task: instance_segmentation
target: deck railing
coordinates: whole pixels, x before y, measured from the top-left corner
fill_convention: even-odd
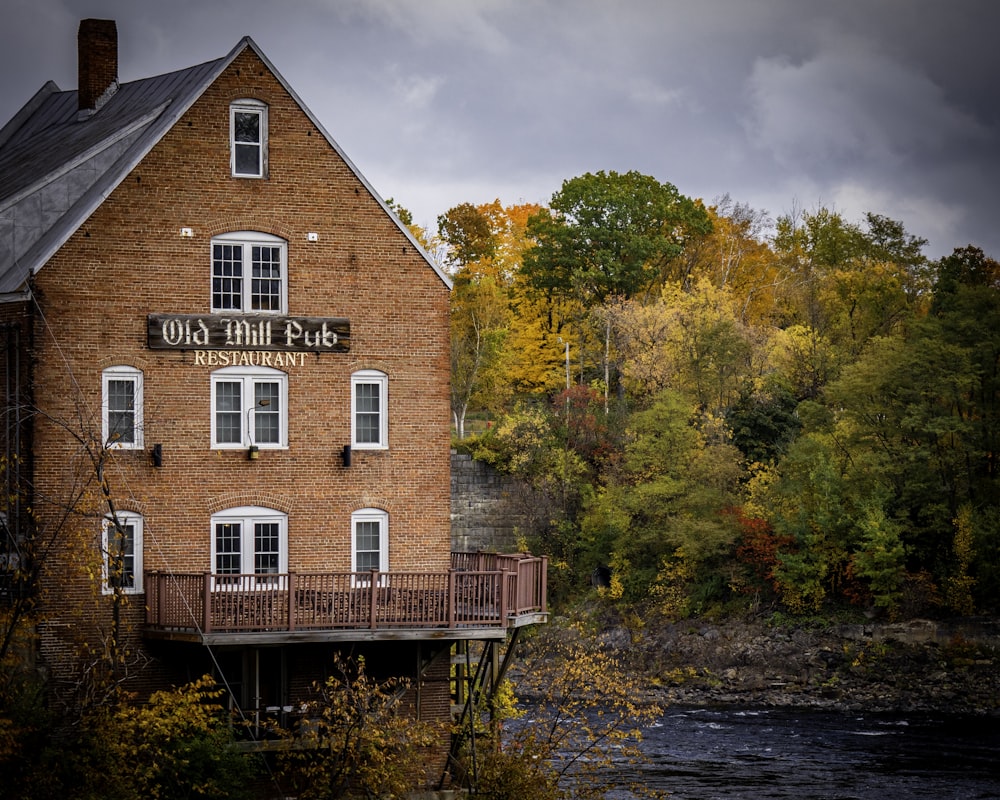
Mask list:
[[[194,630],[206,633],[281,632],[329,630],[380,630],[410,628],[444,629],[467,628],[501,628],[515,625],[526,616],[546,613],[546,559],[522,554],[453,553],[451,570],[439,573],[394,572],[247,574],[222,575],[146,572],[147,627],[163,630]]]

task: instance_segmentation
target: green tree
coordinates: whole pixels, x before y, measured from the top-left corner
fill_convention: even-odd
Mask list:
[[[777,478],[765,486],[764,494],[753,498],[753,506],[764,508],[776,535],[793,544],[778,551],[778,563],[773,571],[774,580],[783,602],[795,611],[818,610],[828,597],[838,598],[841,594],[851,554],[850,546],[852,527],[850,497],[844,477],[842,454],[838,452],[834,436],[811,430],[795,440],[777,466]]]
[[[785,294],[785,327],[796,324],[810,328],[834,345],[834,374],[841,363],[848,363],[859,354],[871,337],[889,335],[908,319],[927,291],[926,259],[920,254],[925,241],[907,234],[902,224],[876,214],[867,214],[866,225],[851,224],[838,213],[821,207],[816,212],[783,217],[778,220],[775,250],[788,276],[788,290]]]
[[[623,174],[602,171],[567,180],[551,199],[550,206],[529,219],[528,230],[538,245],[525,254],[523,270],[530,283],[544,293],[567,294],[578,298],[588,307],[601,304],[612,296],[631,297],[645,290],[662,277],[669,262],[680,254],[693,233],[706,233],[710,225],[708,215],[700,205],[679,193],[673,185],[633,171]]]
[[[854,574],[866,580],[875,606],[886,610],[891,616],[895,616],[901,604],[905,577],[905,551],[901,536],[900,524],[886,517],[884,509],[875,504],[864,509],[858,524],[861,532],[860,548],[851,556]]]
[[[935,275],[933,311],[940,312],[945,310],[953,303],[963,287],[1000,288],[1000,262],[990,258],[979,248],[972,246],[955,249],[952,254],[941,259],[934,267]]]
[[[611,564],[626,599],[635,600],[647,597],[665,563],[681,550],[692,574],[692,586],[714,582],[714,568],[734,550],[738,534],[737,527],[723,511],[735,502],[740,468],[739,454],[727,440],[720,422],[699,416],[690,401],[678,393],[669,390],[660,394],[648,409],[632,414],[627,433],[629,439],[620,468],[606,476],[606,486],[588,502],[581,523],[586,557],[596,564]]]
[[[789,391],[782,384],[774,383],[757,389],[753,383],[748,381],[744,385],[736,402],[728,408],[724,417],[731,430],[733,443],[741,452],[748,463],[772,463],[780,457],[798,434],[801,424],[795,412],[797,404]]]

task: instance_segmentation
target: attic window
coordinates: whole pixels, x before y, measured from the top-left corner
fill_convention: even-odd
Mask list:
[[[266,176],[267,162],[267,106],[259,101],[249,100],[235,101],[230,107],[231,159],[232,176],[239,177],[262,178]]]

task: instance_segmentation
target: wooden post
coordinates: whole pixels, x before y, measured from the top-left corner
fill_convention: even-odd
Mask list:
[[[202,627],[203,633],[208,633],[212,631],[211,610],[211,585],[212,577],[211,573],[204,573],[203,588],[203,623]]]
[[[500,584],[500,592],[499,601],[500,605],[499,614],[499,623],[501,627],[506,627],[508,623],[508,615],[510,599],[508,589],[508,577],[510,573],[502,571],[498,573]],[[517,592],[517,588],[515,584],[514,594],[516,598]],[[514,573],[516,581],[516,573]]]
[[[287,604],[288,608],[288,628],[289,632],[295,631],[296,609],[295,572],[289,572],[288,577],[287,584],[288,600]]]
[[[162,582],[159,577],[159,572],[147,573],[147,581],[151,582],[155,581],[155,612],[152,602],[147,605],[147,622],[158,626],[162,626],[163,603]]]
[[[378,569],[372,569],[370,575],[370,628],[374,631],[377,627],[377,585]]]
[[[547,565],[548,557],[542,555],[540,589],[541,587],[541,612],[547,612]]]
[[[456,611],[455,607],[456,603],[456,569],[449,569],[448,576],[448,584],[446,597],[448,629],[455,628],[455,623]]]

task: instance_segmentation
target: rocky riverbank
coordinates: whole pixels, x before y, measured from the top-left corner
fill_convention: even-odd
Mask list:
[[[847,624],[823,626],[740,621],[629,622],[605,619],[596,635],[599,642],[617,652],[630,669],[648,676],[652,697],[664,703],[772,707],[812,707],[850,711],[943,712],[1000,715],[1000,620],[911,621],[889,624]]]

